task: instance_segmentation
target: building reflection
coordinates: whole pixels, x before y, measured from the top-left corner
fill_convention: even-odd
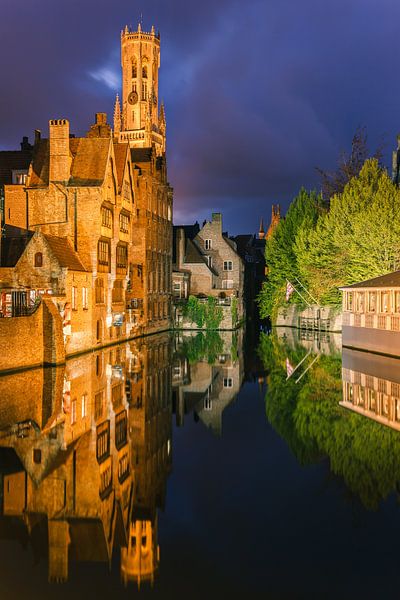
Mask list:
[[[182,426],[186,415],[192,413],[196,422],[200,421],[216,435],[222,435],[222,418],[224,410],[238,396],[244,377],[244,367],[242,347],[243,343],[243,330],[233,331],[181,334],[175,338],[172,377],[173,401],[173,408],[178,426]]]
[[[400,360],[395,358],[343,348],[342,362],[343,399],[340,405],[390,428],[400,431]]]
[[[164,507],[166,482],[171,466],[171,338],[167,335],[158,335],[149,342],[136,341],[82,356],[68,362],[65,367],[24,372],[0,378],[0,461],[2,495],[0,537],[19,540],[24,546],[29,539],[36,557],[48,555],[49,581],[67,581],[70,560],[111,563],[113,548],[121,548],[121,575],[124,582],[152,581],[159,562],[159,550],[157,538],[157,509]]]

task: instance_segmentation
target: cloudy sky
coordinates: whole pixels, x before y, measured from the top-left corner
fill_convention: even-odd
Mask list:
[[[115,93],[120,89],[120,31],[126,24],[135,27],[143,14],[143,28],[148,31],[153,23],[161,33],[160,96],[166,103],[169,179],[175,190],[175,223],[188,223],[208,217],[211,211],[223,211],[225,227],[232,233],[257,231],[261,215],[269,222],[272,203],[280,202],[284,210],[300,187],[319,187],[315,166],[334,169],[340,151],[348,149],[356,127],[366,126],[371,150],[383,141],[387,165],[400,128],[400,83],[397,47],[399,38],[400,0],[213,0],[45,0],[0,0],[0,149],[15,149],[24,134],[30,136],[37,127],[47,136],[49,118],[67,117],[75,134],[83,135],[97,112],[103,111],[112,116]]]

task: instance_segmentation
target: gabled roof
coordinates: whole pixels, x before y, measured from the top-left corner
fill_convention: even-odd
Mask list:
[[[208,262],[197,245],[195,240],[188,239],[186,243],[186,248],[184,260],[184,263],[193,264],[205,264],[210,271],[215,275],[218,276],[217,271],[211,266],[209,266]]]
[[[348,286],[343,286],[338,289],[342,290],[352,289],[371,288],[385,288],[400,287],[400,270],[394,272],[380,276],[358,283],[353,284]]]
[[[78,255],[74,250],[68,238],[65,238],[43,234],[43,236],[47,242],[53,254],[61,267],[76,271],[88,271],[83,265]]]
[[[113,140],[115,160],[116,172],[117,172],[118,186],[119,191],[121,190],[126,162],[129,146],[129,144],[125,143],[119,143],[115,140]]]
[[[68,185],[73,186],[98,186],[102,184],[104,180],[111,140],[111,138],[70,138],[69,145],[72,163],[71,161],[70,177]],[[31,187],[38,187],[47,186],[49,182],[49,139],[42,139],[35,149],[32,165],[32,170],[29,185]]]

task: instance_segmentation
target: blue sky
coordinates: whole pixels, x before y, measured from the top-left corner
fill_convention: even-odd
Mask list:
[[[50,118],[67,117],[75,134],[83,135],[99,110],[112,116],[114,97],[120,86],[119,37],[124,24],[134,27],[143,14],[143,27],[149,30],[152,24],[161,32],[160,96],[166,103],[169,179],[175,190],[175,221],[179,223],[201,221],[216,210],[224,212],[224,225],[233,233],[257,231],[261,215],[268,223],[272,203],[281,202],[284,211],[300,187],[319,187],[315,166],[334,170],[340,152],[349,148],[355,129],[365,125],[371,150],[384,141],[385,160],[388,165],[400,125],[398,110],[400,94],[397,60],[398,26],[400,19],[400,3],[395,0],[300,0],[247,0],[204,0],[200,3],[181,0],[141,0],[136,2],[121,0],[0,0],[0,67],[2,75],[0,99],[0,148],[17,148],[22,135],[30,135],[39,127],[46,137]]]

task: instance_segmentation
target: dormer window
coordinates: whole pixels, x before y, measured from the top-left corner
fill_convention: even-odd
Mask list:
[[[42,267],[43,265],[43,256],[41,252],[36,252],[34,258],[34,266],[37,267]]]

